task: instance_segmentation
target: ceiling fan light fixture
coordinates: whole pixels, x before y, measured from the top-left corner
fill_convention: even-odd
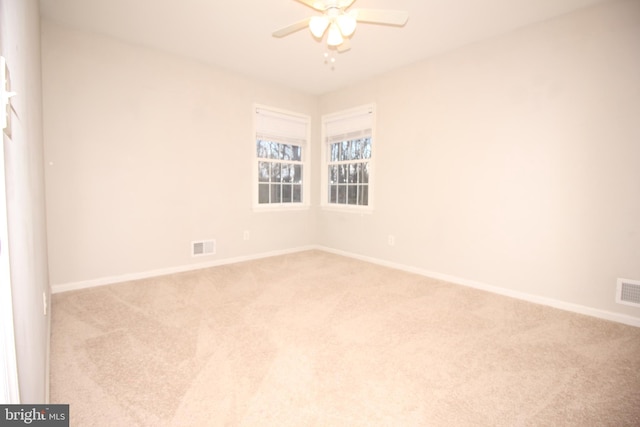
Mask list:
[[[322,38],[323,35],[330,23],[328,17],[324,16],[315,16],[310,19],[309,24],[309,28],[314,37],[318,38]]]
[[[356,9],[348,10],[356,0],[296,0],[316,10],[322,15],[308,17],[278,30],[273,33],[273,37],[280,38],[304,29],[308,28],[318,43],[325,39],[330,50],[342,53],[350,50],[350,41],[360,23],[384,25],[401,27],[405,25],[408,19],[408,12],[397,10],[369,9]]]
[[[335,23],[332,23],[329,27],[327,40],[327,44],[330,46],[337,46],[343,43],[344,40],[339,28],[338,27]]]
[[[355,32],[357,22],[355,17],[349,14],[342,14],[336,18],[336,22],[342,35],[345,37],[349,37]]]

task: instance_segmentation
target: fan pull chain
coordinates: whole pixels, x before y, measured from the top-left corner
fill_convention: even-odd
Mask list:
[[[331,71],[333,71],[335,70],[335,66],[336,58],[331,53],[327,52],[325,52],[324,55],[324,63],[325,65],[330,66]]]

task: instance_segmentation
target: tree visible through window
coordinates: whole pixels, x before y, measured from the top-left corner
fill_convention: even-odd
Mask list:
[[[371,137],[349,140],[330,144],[330,153],[328,165],[329,187],[329,203],[368,206],[369,188],[369,161],[371,157]]]
[[[257,139],[257,148],[259,183],[258,200],[260,204],[275,203],[302,203],[303,170],[302,157],[302,147],[298,145],[284,144],[266,140]]]

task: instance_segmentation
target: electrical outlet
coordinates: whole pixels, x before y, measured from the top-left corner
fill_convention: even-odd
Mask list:
[[[395,236],[393,235],[389,235],[388,238],[388,245],[391,246],[395,246]]]
[[[249,230],[245,230],[243,233],[243,237],[244,241],[246,241],[250,240],[250,232]]]

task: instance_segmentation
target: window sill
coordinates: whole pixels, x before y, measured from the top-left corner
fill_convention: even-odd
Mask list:
[[[330,205],[324,204],[326,205],[321,205],[321,209],[325,211],[334,212],[354,214],[373,214],[374,210],[373,207],[367,206],[368,207],[360,206],[353,206],[347,205],[343,206],[339,205],[338,206]]]
[[[309,210],[310,206],[305,204],[303,205],[289,205],[280,204],[278,205],[268,205],[264,206],[260,205],[253,205],[253,212],[285,212],[300,211]]]

